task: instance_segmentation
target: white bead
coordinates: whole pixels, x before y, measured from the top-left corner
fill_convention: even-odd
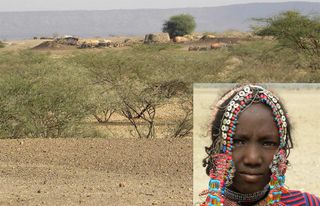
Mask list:
[[[247,94],[250,90],[250,87],[246,86],[245,88],[244,86],[244,90]]]
[[[226,139],[227,137],[227,135],[224,131],[222,134],[223,139]]]

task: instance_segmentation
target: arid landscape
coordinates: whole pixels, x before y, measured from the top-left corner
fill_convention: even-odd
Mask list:
[[[116,205],[192,205],[192,139],[156,139],[152,140],[130,139],[36,139],[0,140],[0,171],[1,176],[0,197],[0,205]]]
[[[294,126],[294,140],[296,145],[290,156],[291,165],[287,177],[288,187],[319,194],[319,188],[313,179],[319,179],[318,148],[319,143],[318,118],[319,85],[314,83],[320,82],[319,41],[318,36],[298,37],[298,42],[287,41],[298,35],[294,31],[289,38],[279,35],[269,36],[270,28],[266,26],[266,33],[234,31],[214,32],[195,32],[182,36],[173,36],[168,33],[156,33],[137,36],[114,36],[83,38],[75,36],[35,36],[31,39],[19,40],[0,40],[0,205],[146,205],[181,206],[199,203],[198,193],[207,186],[208,179],[201,166],[204,146],[208,144],[207,130],[209,109],[221,91],[210,86],[196,87],[193,94],[194,83],[237,83],[262,82],[293,83],[292,86],[275,86],[276,90],[284,99]],[[312,21],[294,11],[281,14],[285,21],[293,15],[297,21]],[[315,26],[305,30],[313,32],[318,28],[317,22],[313,22]],[[303,82],[307,85],[293,84]]]

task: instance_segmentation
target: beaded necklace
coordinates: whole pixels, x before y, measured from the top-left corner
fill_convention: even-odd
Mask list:
[[[286,158],[285,147],[287,140],[287,120],[284,111],[279,103],[279,99],[269,91],[260,86],[254,85],[247,85],[242,87],[232,90],[223,97],[218,103],[217,107],[219,108],[224,101],[232,97],[232,98],[224,110],[224,114],[221,122],[220,131],[215,149],[215,153],[212,157],[212,161],[213,167],[210,172],[209,189],[208,187],[206,202],[208,206],[224,206],[226,195],[226,187],[232,184],[232,180],[234,176],[235,170],[234,164],[232,159],[233,139],[239,115],[242,112],[253,103],[256,102],[262,103],[271,108],[278,130],[280,142],[279,149],[270,166],[269,166],[272,174],[269,184],[267,185],[270,190],[266,202],[266,206],[278,205],[282,193],[287,191],[284,186],[287,159]],[[213,111],[215,116],[217,109]]]
[[[269,185],[266,185],[262,191],[254,192],[256,193],[244,194],[240,193],[230,190],[232,189],[226,188],[225,191],[225,197],[230,200],[238,203],[251,202],[258,202],[258,201],[263,199],[269,191]]]

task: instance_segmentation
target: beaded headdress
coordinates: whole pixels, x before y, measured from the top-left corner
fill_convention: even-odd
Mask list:
[[[214,150],[211,159],[212,167],[210,171],[210,176],[209,187],[206,193],[207,193],[206,204],[209,206],[224,206],[226,187],[232,184],[232,180],[234,176],[235,170],[234,164],[232,159],[233,141],[239,114],[247,108],[253,103],[261,103],[271,108],[278,130],[280,145],[278,151],[274,156],[273,160],[269,167],[272,173],[270,181],[266,188],[271,191],[269,191],[266,204],[269,206],[279,203],[282,192],[287,191],[284,187],[285,175],[287,165],[286,154],[286,147],[290,142],[287,129],[288,123],[285,112],[277,97],[263,87],[255,85],[246,85],[232,90],[223,96],[221,100],[217,103],[216,107],[213,111],[213,116],[217,114],[218,109],[223,109],[224,113],[222,118],[218,136],[216,140]],[[226,107],[221,108],[221,104],[230,99]]]

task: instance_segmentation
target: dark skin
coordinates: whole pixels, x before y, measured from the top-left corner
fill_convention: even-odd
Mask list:
[[[269,107],[260,103],[254,103],[241,113],[239,116],[234,139],[234,147],[232,156],[236,169],[235,177],[233,178],[233,182],[230,188],[235,191],[242,193],[252,193],[260,191],[269,183],[271,174],[269,167],[273,159],[273,156],[277,153],[280,142],[278,134],[278,129],[273,119],[273,115]]]

